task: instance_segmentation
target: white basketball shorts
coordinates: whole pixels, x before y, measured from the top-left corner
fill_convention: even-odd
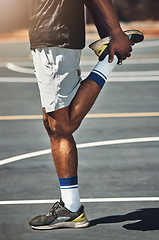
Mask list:
[[[56,47],[51,47],[47,48],[37,49],[31,51],[33,58],[35,73],[37,79],[40,92],[41,101],[42,105],[42,108],[45,108],[47,113],[69,106],[77,91],[82,81],[81,76],[81,71],[79,66],[81,54],[81,50],[68,49]]]

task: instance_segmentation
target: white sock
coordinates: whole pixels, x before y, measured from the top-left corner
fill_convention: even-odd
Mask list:
[[[116,55],[114,55],[114,58],[112,62],[110,63],[108,62],[109,58],[109,55],[107,55],[104,59],[103,61],[99,61],[92,71],[88,77],[90,79],[94,81],[102,88],[104,85],[108,77],[116,65],[117,65],[118,59]]]
[[[72,212],[74,212],[78,211],[81,205],[80,200],[78,186],[78,178],[76,175],[75,177],[61,178],[59,178],[60,187],[61,191],[61,196],[63,203],[64,201],[64,206]]]
[[[78,188],[73,188],[71,189],[61,189],[61,196],[63,203],[64,201],[64,206],[72,212],[77,212],[79,209],[81,205],[80,201],[79,192]]]

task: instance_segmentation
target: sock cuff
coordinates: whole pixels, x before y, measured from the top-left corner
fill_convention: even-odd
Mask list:
[[[92,80],[98,84],[102,89],[107,79],[107,77],[102,74],[102,73],[95,69],[89,74],[89,76],[87,78]]]
[[[108,79],[106,78],[104,78],[96,72],[94,71],[92,71],[87,78],[90,79],[95,82],[96,82],[102,89],[104,85],[106,80]]]
[[[60,188],[74,188],[78,187],[78,178],[76,175],[75,177],[61,178],[59,178]]]
[[[108,58],[109,60],[109,55],[107,55],[104,59],[103,61],[99,61],[94,68],[88,77],[90,79],[97,83],[102,89],[108,77],[116,65],[118,61],[118,59],[116,55],[114,55],[114,59],[113,62],[109,63]]]

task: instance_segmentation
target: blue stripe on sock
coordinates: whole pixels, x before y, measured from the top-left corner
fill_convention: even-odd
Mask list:
[[[88,77],[87,78],[92,80],[98,84],[102,89],[104,85],[105,83],[105,82],[104,78],[107,79],[103,74],[100,74],[104,76],[104,77],[102,77],[96,73],[92,71]]]
[[[96,69],[95,69],[91,72],[93,72],[99,75],[106,81],[107,79],[107,77],[102,73]]]
[[[74,187],[69,186],[71,187],[64,187],[66,188],[60,187],[60,189],[73,189],[78,188],[78,185]]]
[[[61,186],[69,186],[78,184],[78,179],[76,175],[75,177],[61,178],[59,178],[60,187]]]

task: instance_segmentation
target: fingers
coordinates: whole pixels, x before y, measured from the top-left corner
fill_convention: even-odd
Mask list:
[[[133,46],[136,44],[131,40],[130,41],[130,45]]]
[[[131,55],[131,53],[129,51],[126,55],[126,57],[130,57]]]
[[[114,42],[113,39],[110,43],[109,52],[109,63],[111,63],[112,62],[114,58],[114,54],[117,53],[119,58],[119,55],[121,59],[124,60],[128,57],[132,56],[131,55],[132,49],[133,44],[134,46],[134,42],[130,40],[129,41],[129,45],[128,43],[126,48],[125,45],[126,44],[120,43],[122,44],[117,44],[117,42]]]
[[[109,54],[109,58],[108,62],[111,63],[112,62],[114,58],[115,50],[111,44],[110,43]]]
[[[129,50],[129,52],[132,52],[132,47],[130,45]]]
[[[129,51],[124,54],[120,54],[121,59],[124,60],[132,55],[131,54]]]

